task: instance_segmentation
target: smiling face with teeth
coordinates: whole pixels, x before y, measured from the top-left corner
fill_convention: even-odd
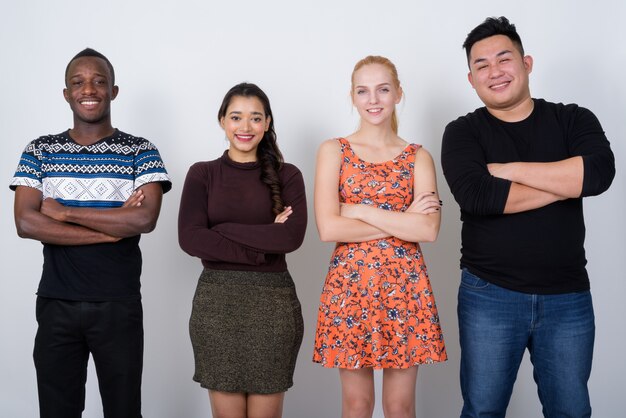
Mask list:
[[[362,124],[365,123],[375,125],[391,124],[391,118],[396,106],[400,101],[402,97],[402,90],[390,72],[388,68],[381,64],[374,63],[365,65],[353,73],[353,78],[352,99],[353,103],[360,115]]]
[[[267,130],[269,129],[271,117],[266,115],[264,110],[263,103],[255,96],[246,97],[242,96],[233,96],[226,110],[225,114],[220,120],[220,125],[224,130],[230,144],[228,152],[229,157],[234,161],[241,162],[252,162],[257,160],[257,148]]]
[[[69,104],[74,116],[74,129],[87,125],[110,125],[110,102],[117,96],[118,87],[113,85],[111,72],[105,60],[98,57],[86,56],[75,59],[69,64],[66,82],[66,87],[63,91],[65,99]]]
[[[504,35],[495,35],[476,42],[471,49],[469,57],[470,70],[468,76],[469,81],[481,100],[492,114],[504,120],[520,120],[528,116],[532,110],[533,106],[529,88],[529,75],[532,70],[533,61],[531,56],[523,56],[511,39]]]

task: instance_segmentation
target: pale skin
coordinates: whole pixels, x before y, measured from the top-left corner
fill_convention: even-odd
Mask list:
[[[437,192],[434,164],[431,155],[421,147],[416,154],[414,188],[414,201],[405,212],[389,211],[366,205],[341,204],[337,193],[339,182],[339,171],[341,163],[341,151],[339,143],[335,140],[329,140],[322,144],[318,153],[314,194],[316,219],[319,234],[322,241],[331,242],[360,242],[394,236],[409,242],[431,242],[435,240],[439,230],[441,206]],[[388,152],[389,160],[400,154],[407,144],[402,142],[400,147],[396,147],[393,152]],[[347,136],[349,142],[352,136]],[[359,149],[353,145],[353,149]]]
[[[438,234],[441,216],[441,203],[437,191],[434,163],[429,153],[421,147],[416,153],[414,175],[414,200],[405,212],[389,211],[366,205],[341,203],[338,194],[339,179],[342,160],[340,144],[335,140],[329,140],[321,144],[317,158],[314,197],[316,223],[321,240],[329,242],[361,242],[393,236],[409,242],[434,241]],[[364,65],[354,74],[354,84],[351,94],[353,102],[361,117],[360,129],[346,138],[359,158],[372,163],[388,161],[398,156],[408,144],[393,131],[391,115],[402,95],[402,90],[394,81],[386,67],[378,64]],[[405,369],[386,369],[383,373],[382,403],[386,418],[406,418],[415,417],[415,388],[418,366]],[[364,418],[372,416],[375,396],[372,369],[339,369],[342,386],[342,418]]]
[[[506,122],[515,122],[523,120],[531,114],[534,106],[529,89],[529,75],[532,71],[533,61],[531,56],[523,56],[517,46],[505,35],[495,35],[474,43],[470,52],[468,80],[492,115]],[[521,212],[539,208],[560,200],[581,197],[584,169],[582,157],[576,156],[561,161],[541,163],[515,162],[501,164],[497,163],[488,164],[487,168],[491,175],[512,181],[511,187],[504,211],[505,214]]]
[[[252,162],[257,161],[257,152],[258,146],[265,132],[269,129],[270,117],[266,115],[261,101],[255,97],[248,97],[234,96],[226,110],[226,115],[220,119],[220,123],[229,141],[228,155],[235,162]],[[209,390],[209,396],[213,418],[282,418],[284,392],[269,394],[235,393]],[[292,207],[288,206],[275,217],[274,223],[285,223],[293,213]]]
[[[41,191],[34,188],[18,186],[15,193],[14,215],[18,235],[23,238],[35,239],[44,243],[63,245],[82,245],[115,242],[123,238],[149,232],[155,228],[160,210],[162,197],[162,186],[157,183],[149,183],[137,189],[120,208],[107,209],[66,207],[51,198],[44,199]],[[110,102],[118,95],[118,87],[113,85],[110,71],[104,60],[96,57],[82,57],[73,61],[70,65],[63,95],[73,112],[74,127],[69,132],[72,139],[82,145],[90,145],[107,136],[113,134],[115,130],[111,125]]]
[[[415,392],[418,366],[407,369],[383,369],[382,404],[384,416],[388,418],[393,417],[415,417],[416,412],[415,399]],[[373,373],[372,368],[365,368],[356,370],[340,369],[339,373],[342,384],[342,418],[349,418],[372,417],[375,399]]]

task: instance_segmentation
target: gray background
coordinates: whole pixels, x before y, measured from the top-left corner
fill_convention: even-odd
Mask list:
[[[349,101],[350,73],[355,62],[367,54],[384,54],[397,64],[406,97],[399,106],[400,134],[407,140],[423,144],[435,156],[445,213],[438,242],[424,247],[450,356],[448,363],[422,367],[418,376],[417,409],[420,418],[448,418],[457,416],[462,402],[458,385],[459,355],[456,309],[460,227],[458,207],[451,196],[439,169],[440,142],[445,123],[482,105],[466,80],[467,69],[461,44],[466,34],[487,16],[506,14],[519,28],[526,50],[536,60],[530,82],[532,95],[554,101],[575,102],[593,110],[602,123],[617,157],[618,175],[607,194],[585,200],[588,257],[597,321],[595,359],[590,384],[594,416],[604,418],[623,417],[626,364],[624,357],[626,305],[624,225],[625,193],[624,177],[626,88],[625,5],[619,1],[492,1],[294,1],[106,1],[1,1],[0,48],[2,55],[0,86],[1,178],[8,184],[26,142],[42,134],[60,132],[71,126],[71,113],[62,96],[64,66],[74,54],[88,45],[107,55],[115,66],[120,93],[113,105],[113,125],[157,143],[175,185],[165,197],[158,228],[141,239],[144,256],[143,295],[145,314],[144,416],[151,418],[211,416],[206,392],[192,381],[193,361],[187,326],[200,263],[179,250],[176,233],[178,202],[187,168],[192,162],[217,158],[228,145],[215,119],[223,95],[233,84],[246,80],[260,84],[272,101],[280,146],[287,160],[299,166],[306,180],[311,217],[304,245],[287,258],[303,305],[306,329],[293,387],[286,395],[285,417],[339,417],[340,391],[338,373],[311,363],[317,303],[332,245],[319,242],[311,209],[316,147],[327,138],[350,134],[359,120]],[[37,394],[32,349],[35,331],[34,300],[42,264],[41,243],[16,238],[12,215],[13,193],[6,187],[1,189],[0,316],[0,417],[37,417]],[[541,416],[531,369],[525,357],[507,416],[530,418]],[[90,365],[85,417],[101,417],[95,373]],[[383,417],[378,405],[374,416]]]

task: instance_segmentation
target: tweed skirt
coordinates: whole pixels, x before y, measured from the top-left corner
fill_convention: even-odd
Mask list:
[[[209,390],[263,394],[283,392],[293,385],[293,376],[297,357],[303,336],[303,319],[300,303],[297,297],[294,283],[288,272],[257,272],[216,270],[204,269],[200,277],[194,298],[189,327],[195,362],[195,371],[193,379]]]

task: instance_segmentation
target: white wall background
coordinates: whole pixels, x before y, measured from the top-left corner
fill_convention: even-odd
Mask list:
[[[147,137],[158,145],[173,179],[174,189],[166,195],[157,230],[141,239],[144,256],[143,293],[145,315],[144,416],[152,418],[190,418],[211,416],[206,392],[192,381],[193,361],[187,325],[200,262],[184,254],[177,245],[176,220],[183,179],[191,162],[217,158],[227,146],[215,116],[224,93],[237,82],[252,81],[263,87],[272,102],[280,145],[287,160],[301,167],[307,184],[311,217],[305,244],[287,259],[303,305],[306,329],[293,386],[286,396],[285,417],[320,418],[340,416],[340,386],[337,372],[311,363],[317,303],[332,245],[319,243],[311,210],[315,151],[322,140],[350,133],[358,123],[348,97],[350,71],[357,60],[368,54],[382,54],[396,62],[407,97],[399,107],[401,136],[429,148],[439,165],[440,142],[445,123],[481,105],[466,79],[466,64],[461,45],[467,33],[487,16],[506,15],[517,25],[526,49],[536,59],[531,81],[532,95],[554,101],[575,102],[593,110],[600,119],[617,156],[618,174],[611,189],[604,195],[586,200],[587,248],[597,324],[595,359],[590,385],[595,417],[623,418],[626,363],[624,359],[626,304],[624,222],[626,203],[623,168],[625,164],[626,56],[626,5],[620,1],[529,0],[512,2],[478,0],[445,2],[345,0],[305,2],[293,1],[198,1],[110,0],[106,2],[1,0],[0,7],[0,144],[1,178],[8,184],[25,143],[41,134],[61,132],[72,125],[71,114],[61,95],[66,62],[87,45],[107,55],[115,66],[120,93],[113,105],[113,125],[131,133]],[[34,300],[42,263],[41,244],[16,237],[12,216],[13,193],[5,186],[0,197],[0,266],[0,416],[8,418],[37,417],[37,397],[32,348],[35,331]],[[419,374],[417,393],[419,418],[447,418],[458,416],[462,401],[458,385],[459,355],[456,308],[460,230],[459,211],[439,171],[439,184],[445,211],[439,241],[425,247],[451,360],[444,364],[423,367]],[[531,418],[542,416],[527,357],[516,384],[508,417]],[[95,375],[90,367],[85,417],[102,417]]]

